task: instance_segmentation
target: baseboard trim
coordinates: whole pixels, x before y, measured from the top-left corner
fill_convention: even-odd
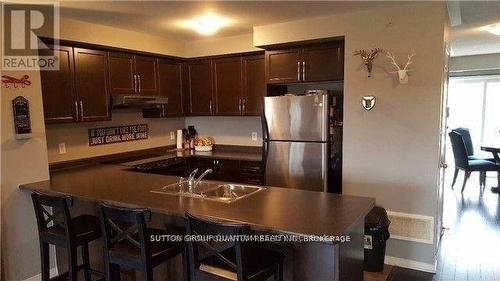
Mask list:
[[[23,280],[24,281],[40,281],[42,280],[41,275],[41,273],[40,273],[36,275]],[[50,269],[50,276],[51,278],[58,275],[58,271],[57,267],[54,267]]]
[[[421,262],[416,261],[407,259],[400,258],[389,256],[385,256],[385,262],[386,264],[400,267],[406,268],[432,273],[436,273],[437,262],[433,264]]]

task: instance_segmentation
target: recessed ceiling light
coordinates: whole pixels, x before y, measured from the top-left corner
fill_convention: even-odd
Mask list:
[[[497,24],[493,24],[485,26],[481,28],[482,30],[487,31],[491,33],[496,35],[500,35],[500,23],[495,23]]]
[[[228,25],[228,19],[212,14],[206,14],[206,15],[199,17],[193,19],[189,21],[189,26],[198,33],[202,35],[212,35],[216,33],[220,28]]]

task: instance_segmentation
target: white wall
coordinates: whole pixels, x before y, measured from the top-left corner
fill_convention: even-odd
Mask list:
[[[1,188],[2,244],[3,280],[21,280],[40,273],[40,259],[38,250],[37,227],[30,197],[28,193],[22,192],[18,189],[18,184],[49,179],[46,140],[42,106],[40,78],[38,71],[20,72],[6,72],[2,71],[2,75],[10,75],[16,77],[26,74],[30,76],[32,84],[25,88],[6,88],[2,85],[1,97]],[[11,100],[19,95],[23,96],[29,100],[32,130],[32,138],[25,140],[15,140]]]
[[[345,36],[344,124],[343,171],[343,189],[345,194],[375,197],[378,204],[391,211],[432,216],[437,222],[437,191],[439,155],[439,129],[441,88],[444,64],[444,32],[447,17],[444,2],[427,2],[388,8],[314,18],[291,22],[254,27],[254,44],[258,46],[329,37]],[[366,71],[359,58],[352,55],[355,50],[376,48],[383,48],[395,53],[402,60],[413,48],[416,52],[408,85],[399,85],[389,71],[393,70],[385,57],[381,56],[375,60],[372,77],[368,79]],[[388,244],[387,255],[407,259],[430,265],[434,265],[436,245],[425,244],[391,239]],[[376,106],[370,113],[363,110],[359,101],[363,95],[374,95],[378,98]]]

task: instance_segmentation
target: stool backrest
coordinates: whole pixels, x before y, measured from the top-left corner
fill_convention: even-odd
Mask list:
[[[220,239],[216,239],[209,241],[194,241],[190,238],[187,242],[188,248],[189,272],[192,274],[199,268],[201,261],[209,257],[214,258],[220,262],[225,264],[237,273],[238,280],[246,280],[247,273],[245,269],[245,244],[238,238],[249,233],[249,226],[244,224],[225,222],[204,217],[196,217],[186,212],[186,233],[193,238],[197,236],[201,238],[211,236],[212,237],[216,236]],[[235,263],[222,255],[222,251],[233,248],[235,255]],[[192,279],[196,278],[192,275]]]
[[[39,236],[46,234],[49,227],[58,228],[68,239],[73,237],[73,230],[71,226],[71,218],[69,210],[69,206],[72,206],[73,200],[71,196],[65,195],[52,194],[35,191],[31,195],[38,227]]]
[[[451,131],[449,134],[455,161],[455,166],[457,167],[464,168],[468,168],[468,157],[465,144],[463,138],[459,133]]]
[[[101,202],[101,212],[100,214],[101,226],[105,243],[105,247],[106,255],[108,255],[110,250],[124,243],[129,244],[126,246],[134,247],[140,250],[143,260],[146,260],[150,256],[151,242],[147,234],[146,220],[151,220],[151,213],[149,209],[139,208],[128,208],[119,206],[115,206]]]

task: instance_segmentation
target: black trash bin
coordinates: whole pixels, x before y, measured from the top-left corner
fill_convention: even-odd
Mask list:
[[[381,207],[374,207],[365,218],[365,235],[364,266],[364,270],[372,272],[376,272],[383,271],[384,267],[384,262],[386,243],[390,236],[389,231],[390,220],[388,218],[386,210]]]

